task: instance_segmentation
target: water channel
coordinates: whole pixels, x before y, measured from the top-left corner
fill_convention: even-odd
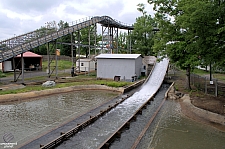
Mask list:
[[[182,114],[180,104],[175,101],[167,100],[164,104],[154,121],[147,131],[145,135],[141,141],[137,149],[225,149],[225,132],[222,132],[212,127],[192,120],[186,117]]]
[[[36,135],[40,132],[46,131],[50,125],[56,126],[68,119],[73,118],[85,112],[103,102],[105,102],[111,98],[115,97],[117,94],[112,92],[92,91],[85,91],[83,92],[77,92],[44,97],[36,100],[0,105],[0,113],[1,119],[0,128],[1,136],[8,132],[12,133],[14,137],[13,142],[23,143],[22,140],[26,141],[31,138],[28,136]],[[140,149],[165,149],[169,148],[184,149],[204,149],[208,148],[212,149],[221,149],[225,148],[225,133],[206,125],[191,120],[182,115],[180,105],[175,101],[167,100],[164,104],[156,118],[141,141],[137,148]],[[122,142],[123,138],[127,132],[124,132],[121,139],[116,142],[111,148],[118,148],[118,142]],[[124,148],[129,145],[119,146]],[[145,116],[144,110],[141,116]],[[131,126],[130,130],[135,123],[135,122]],[[0,141],[3,142],[2,136]],[[100,136],[104,134],[99,133]],[[0,148],[4,148],[1,145]],[[92,104],[96,103],[96,105]]]
[[[43,97],[37,99],[33,99],[29,101],[15,102],[14,103],[0,104],[0,143],[5,143],[3,135],[7,134],[11,134],[14,138],[9,142],[17,142],[18,146],[35,137],[52,129],[85,113],[91,109],[93,109],[119,95],[118,93],[109,91],[80,91],[78,92],[73,92]]]
[[[10,133],[14,137],[10,142],[16,142],[20,145],[37,137],[37,136],[50,131],[70,121],[108,101],[119,94],[114,92],[98,91],[84,91],[82,92],[74,92],[43,97],[29,101],[19,102],[8,104],[0,104],[0,137],[0,143],[4,141],[4,135]],[[225,133],[218,131],[217,130],[190,120],[182,116],[179,104],[173,101],[166,101],[164,105],[139,145],[138,148],[142,149],[149,148],[156,148],[158,149],[169,148],[225,148]],[[101,143],[131,117],[135,111],[145,103],[159,88],[166,72],[168,61],[167,60],[157,63],[151,76],[146,84],[137,92],[92,124],[85,128],[67,141],[60,145],[58,148],[76,148],[93,149],[98,147]],[[154,101],[150,106],[152,109],[156,108],[158,103],[162,100],[166,90],[164,89],[164,93],[159,93],[160,98]],[[53,135],[43,137],[50,140],[50,141],[59,136],[59,131]],[[23,147],[29,149],[38,147],[32,145]],[[116,148],[126,149],[126,142],[124,147],[118,145]],[[46,144],[48,140],[45,142],[39,142],[34,145],[39,145],[41,143]],[[72,127],[77,125],[75,124],[69,126]],[[155,111],[154,111],[146,112],[147,114]],[[136,133],[140,133],[137,129]]]

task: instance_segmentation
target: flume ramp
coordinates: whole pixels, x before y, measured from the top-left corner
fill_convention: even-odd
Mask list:
[[[161,61],[156,63],[154,69],[151,74],[151,75],[148,80],[142,87],[139,91],[135,93],[130,97],[100,118],[93,123],[88,126],[63,143],[58,146],[57,148],[61,149],[62,148],[84,148],[89,149],[98,148],[102,148],[105,143],[115,134],[119,131],[118,130],[134,116],[141,107],[149,101],[149,99],[153,97],[160,87],[164,79],[168,67],[169,61],[166,57]]]

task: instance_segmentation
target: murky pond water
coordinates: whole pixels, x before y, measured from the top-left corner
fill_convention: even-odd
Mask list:
[[[16,102],[8,104],[0,104],[0,143],[5,143],[3,135],[7,134],[11,134],[14,138],[9,142],[14,142],[23,143],[28,140],[33,136],[36,136],[53,128],[71,119],[73,119],[102,104],[117,96],[119,94],[115,92],[105,91],[81,91],[77,92],[73,92],[43,97],[29,101],[21,102]]]
[[[167,100],[161,110],[159,114],[156,118],[154,122],[150,127],[138,147],[138,149],[195,149],[225,149],[225,132],[222,132],[210,126],[205,125],[194,121],[187,118],[181,114],[181,109],[179,103],[173,101]]]

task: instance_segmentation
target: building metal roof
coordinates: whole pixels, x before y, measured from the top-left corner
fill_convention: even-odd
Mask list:
[[[42,56],[29,51],[28,51],[24,53],[23,52],[23,57],[42,57]],[[15,56],[17,57],[21,57],[21,53],[20,55]]]
[[[81,59],[83,58],[77,60],[78,63],[79,61],[82,62],[90,62],[95,60],[91,59]]]
[[[96,55],[96,59],[136,59],[140,56],[142,55],[140,54],[101,54],[97,56]]]

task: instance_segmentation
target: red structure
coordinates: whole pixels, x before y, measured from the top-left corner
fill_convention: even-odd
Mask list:
[[[24,64],[24,69],[27,70],[40,70],[42,67],[42,56],[29,51],[28,51],[24,53],[23,52]],[[15,57],[15,59],[16,69],[20,69],[22,68],[21,61],[21,54]]]
[[[23,52],[24,64],[24,70],[29,71],[37,70],[41,70],[42,68],[42,56],[29,51],[24,53]],[[14,69],[13,58],[10,59],[1,63],[0,64],[0,69],[2,72],[6,72],[13,71]],[[22,65],[21,54],[14,57],[15,63],[15,68],[16,70],[20,70],[22,69]]]

